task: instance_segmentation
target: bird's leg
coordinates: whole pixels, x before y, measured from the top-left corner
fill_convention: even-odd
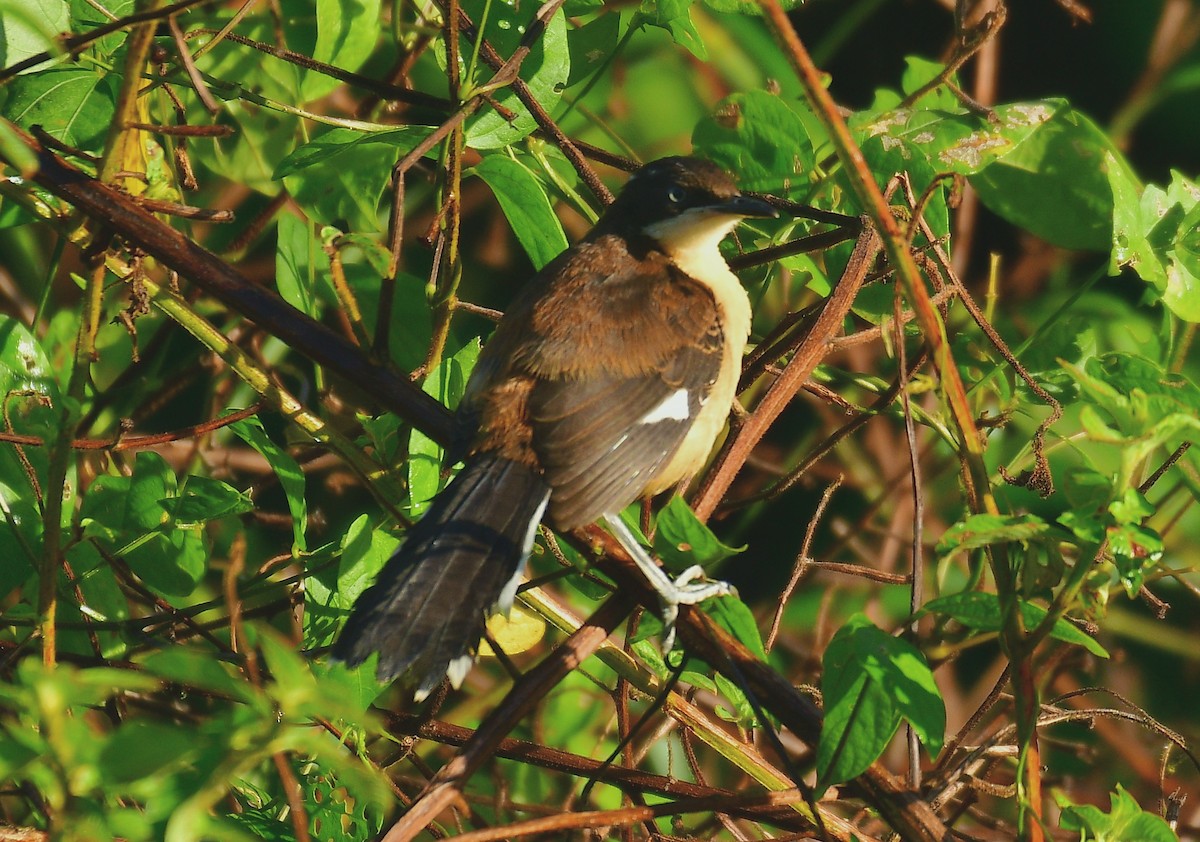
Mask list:
[[[659,596],[662,618],[664,626],[663,643],[664,652],[669,652],[673,646],[679,605],[694,605],[712,597],[727,595],[734,592],[732,586],[722,581],[699,582],[694,581],[705,574],[699,565],[687,569],[677,579],[672,580],[641,545],[618,514],[607,514],[604,518],[617,540],[628,553]]]

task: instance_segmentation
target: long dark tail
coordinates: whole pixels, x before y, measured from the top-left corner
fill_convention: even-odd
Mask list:
[[[374,585],[360,596],[333,650],[333,656],[353,666],[379,651],[378,677],[384,682],[407,672],[416,684],[415,698],[425,698],[448,674],[456,687],[471,665],[489,611],[508,611],[549,495],[549,488],[533,468],[487,454],[472,457],[448,487],[436,497],[422,520],[410,530],[405,542],[381,570]]]

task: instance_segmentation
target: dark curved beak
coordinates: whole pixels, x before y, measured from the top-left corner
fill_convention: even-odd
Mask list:
[[[769,218],[779,217],[779,212],[766,201],[746,195],[740,194],[731,198],[707,207],[711,211],[744,217]]]

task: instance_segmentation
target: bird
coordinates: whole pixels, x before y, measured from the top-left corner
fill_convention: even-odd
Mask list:
[[[456,444],[448,453],[447,464],[464,463],[356,602],[333,648],[333,657],[354,668],[378,651],[377,677],[383,683],[403,676],[419,702],[448,678],[457,689],[471,667],[489,614],[509,613],[540,522],[562,532],[603,520],[658,593],[668,637],[679,607],[731,592],[725,582],[702,581],[698,566],[670,579],[619,517],[629,504],[687,481],[703,467],[731,411],[751,325],[750,298],[719,252],[719,243],[744,219],[779,215],[768,202],[739,191],[731,174],[709,160],[673,155],[638,168],[586,236],[543,267],[517,294],[480,354],[455,414]]]

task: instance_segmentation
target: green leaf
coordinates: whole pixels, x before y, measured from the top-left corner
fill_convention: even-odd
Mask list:
[[[319,222],[357,231],[375,231],[381,228],[378,209],[383,190],[390,179],[392,166],[406,153],[416,147],[431,131],[427,126],[412,126],[387,132],[367,133],[345,128],[335,128],[298,147],[276,166],[273,178],[281,180],[309,217]]]
[[[604,65],[611,57],[619,39],[621,17],[619,13],[614,12],[600,15],[582,26],[568,30],[568,39],[570,58],[570,73],[566,86],[569,88],[585,80]]]
[[[136,11],[136,0],[77,0],[70,0],[70,31],[77,33],[84,33]],[[125,42],[127,37],[125,32],[114,32],[89,45],[89,52],[93,50],[101,57],[112,57]]]
[[[82,621],[85,615],[91,620],[120,621],[128,619],[131,615],[128,598],[117,581],[111,567],[91,542],[85,541],[71,544],[66,552],[74,580],[69,585],[64,571],[60,578],[60,593],[73,593],[75,588],[83,595],[82,604],[77,606],[74,600],[61,600],[59,611],[70,612],[59,616]],[[61,649],[87,656],[96,656],[94,644],[99,642],[101,654],[106,658],[118,658],[126,654],[126,645],[121,632],[103,628],[86,631],[79,629],[59,628],[59,645]]]
[[[127,784],[168,773],[171,767],[188,762],[195,746],[195,733],[187,726],[162,723],[144,719],[134,719],[126,722],[105,740],[100,751],[97,771],[103,774],[107,781],[118,785]]]
[[[48,476],[48,447],[19,447],[7,444],[0,447],[0,553],[0,592],[9,593],[36,570],[41,556],[42,520],[33,481],[43,488]],[[44,441],[54,441],[60,424],[61,399],[53,368],[39,342],[20,321],[7,316],[0,316],[0,395],[4,398],[5,422],[14,433],[39,437]]]
[[[236,422],[230,426],[231,431],[266,459],[275,473],[285,494],[292,520],[293,538],[293,553],[306,551],[307,510],[305,496],[305,477],[298,464],[290,455],[271,440],[257,417],[250,417]]]
[[[966,551],[994,544],[1018,541],[1029,541],[1044,535],[1051,527],[1036,515],[1006,515],[974,514],[947,529],[938,543],[936,550],[939,555],[946,556],[956,552]]]
[[[732,95],[717,105],[712,116],[700,121],[693,130],[692,141],[695,152],[737,174],[742,187],[785,192],[805,187],[810,183],[815,165],[813,148],[801,117],[782,98],[763,91],[751,91]]]
[[[6,68],[16,64],[33,55],[44,52],[57,53],[55,37],[69,28],[68,6],[64,0],[6,0],[0,7],[0,68]]]
[[[971,591],[934,599],[923,606],[917,614],[933,613],[944,614],[952,617],[967,627],[984,632],[999,632],[1002,627],[1002,615],[998,598],[995,594]],[[1068,643],[1081,646],[1098,657],[1109,658],[1108,652],[1097,642],[1064,618],[1059,618],[1052,627],[1050,637]],[[1024,627],[1033,630],[1048,615],[1047,609],[1022,600],[1019,604]]]
[[[178,497],[172,498],[166,507],[172,519],[182,527],[254,511],[254,503],[249,494],[241,492],[221,481],[203,476],[188,476]]]
[[[654,551],[668,569],[679,571],[696,564],[708,567],[724,559],[745,551],[746,547],[731,547],[723,544],[707,526],[697,518],[688,505],[681,497],[675,494],[658,515],[653,546]]]
[[[643,0],[639,12],[644,23],[664,29],[669,32],[674,41],[688,50],[698,59],[702,61],[707,59],[707,50],[691,18],[691,10],[692,0]]]
[[[21,76],[12,82],[2,115],[26,130],[37,124],[55,138],[71,146],[87,150],[98,148],[115,113],[115,76],[102,76],[94,71],[71,67],[64,67]]]
[[[140,660],[140,666],[144,672],[166,682],[173,683],[239,699],[245,698],[252,689],[235,667],[216,658],[210,653],[178,646],[153,652]]]
[[[1015,149],[971,177],[970,181],[985,205],[1000,216],[1049,242],[1066,248],[1108,250],[1112,241],[1114,201],[1107,170],[1113,166],[1128,167],[1105,133],[1090,120],[1071,108],[1059,108]]]
[[[502,154],[494,154],[486,157],[470,171],[485,180],[495,195],[516,236],[536,269],[540,269],[568,247],[567,239],[541,182],[523,164]]]
[[[83,500],[81,514],[84,535],[97,541],[112,554],[121,556],[147,585],[165,595],[186,596],[192,593],[204,573],[208,555],[202,532],[197,526],[175,522],[170,513],[179,495],[175,473],[160,455],[152,451],[143,451],[136,454],[132,477],[105,475],[94,481]]]
[[[292,214],[284,213],[278,217],[276,256],[276,286],[282,298],[305,314],[315,317],[319,315],[316,292],[316,286],[322,276],[316,258],[318,249],[308,224]]]
[[[412,429],[409,445],[409,458],[407,465],[411,506],[410,511],[414,518],[418,517],[427,509],[429,502],[441,490],[444,449],[418,429]],[[443,360],[429,375],[423,385],[423,390],[451,409],[456,408],[480,353],[481,347],[479,340],[475,339],[468,343],[453,356]]]
[[[565,15],[560,9],[547,23],[544,33],[533,45],[520,66],[519,75],[526,83],[534,99],[547,111],[553,112],[570,77],[570,56]],[[477,150],[498,149],[515,143],[530,134],[537,126],[536,121],[509,86],[491,94],[506,113],[487,106],[467,121],[466,132],[467,145]],[[484,28],[484,37],[501,55],[507,57],[515,51],[539,10],[538,4],[506,3],[491,3]],[[484,7],[488,0],[464,0],[462,7],[476,23],[484,19]],[[478,83],[482,84],[491,74],[485,66]],[[464,58],[471,55],[471,49],[464,38]]]
[[[381,30],[379,22],[381,0],[316,0],[316,43],[312,55],[315,60],[329,64],[346,71],[355,71],[361,68],[373,51]],[[300,91],[302,100],[309,102],[326,95],[343,83],[339,80],[311,69],[304,75]]]
[[[704,601],[703,606],[706,613],[723,628],[761,660],[766,661],[767,655],[755,617],[749,607],[739,598],[732,594]]]
[[[1164,819],[1158,816],[1142,810],[1134,798],[1119,783],[1115,792],[1110,795],[1111,809],[1109,813],[1105,813],[1095,806],[1074,804],[1062,793],[1055,793],[1057,803],[1062,810],[1060,825],[1063,829],[1080,832],[1080,842],[1177,842],[1178,838]]]
[[[877,628],[861,614],[856,614],[837,632],[827,648],[823,660],[822,688],[826,716],[817,750],[817,790],[856,777],[881,755],[903,719],[907,719],[933,757],[940,751],[944,739],[945,711],[940,694],[922,655],[912,645]]]

